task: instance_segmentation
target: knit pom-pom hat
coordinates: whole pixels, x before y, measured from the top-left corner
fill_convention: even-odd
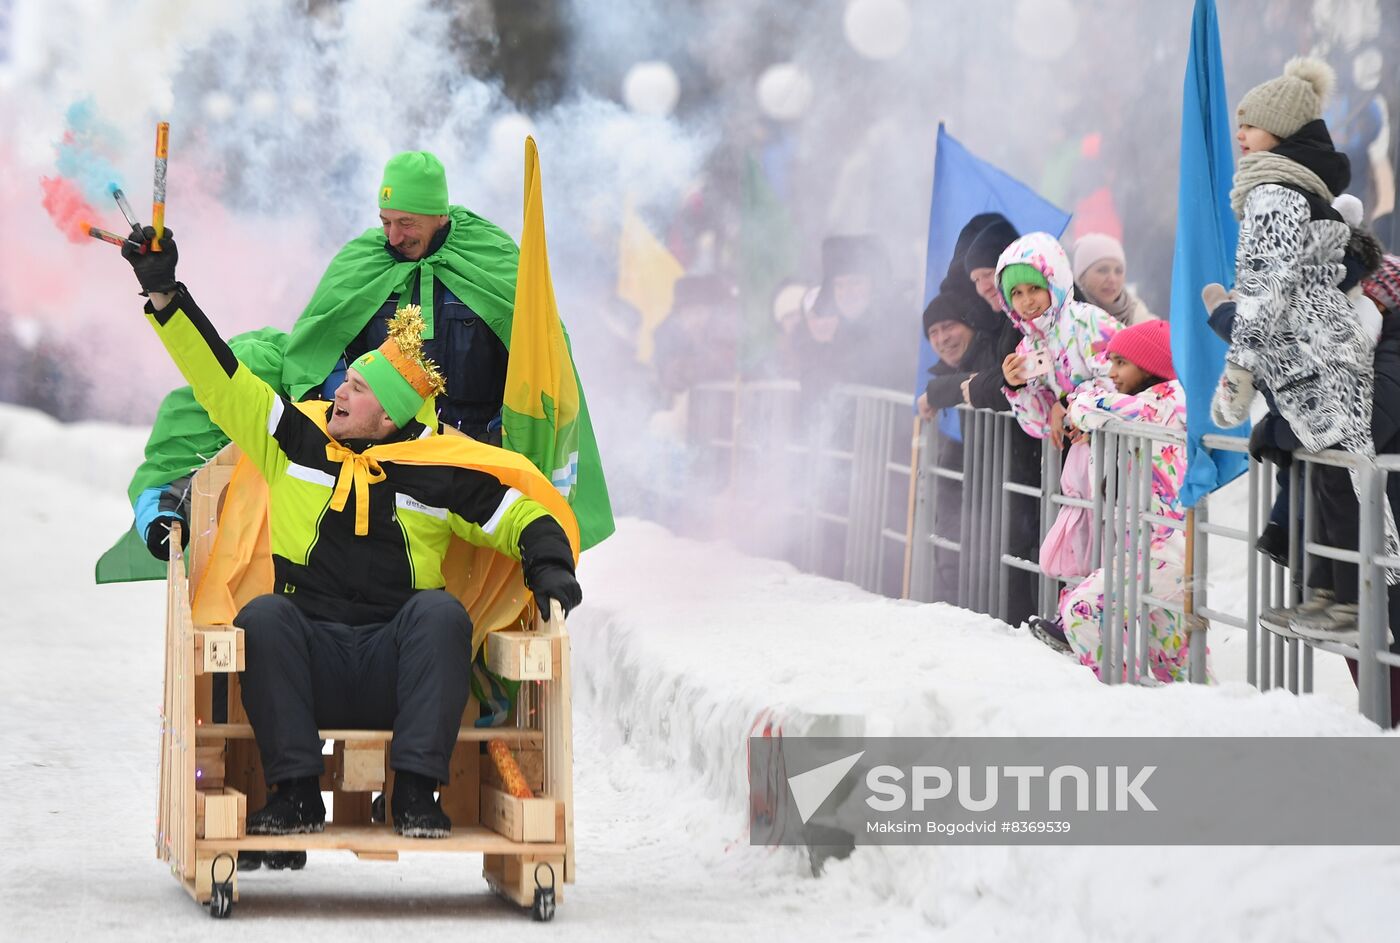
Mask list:
[[[1289,60],[1282,75],[1254,87],[1241,99],[1237,112],[1237,124],[1260,128],[1281,139],[1289,138],[1309,122],[1321,118],[1324,104],[1336,84],[1335,72],[1325,61],[1314,57],[1300,57]]]

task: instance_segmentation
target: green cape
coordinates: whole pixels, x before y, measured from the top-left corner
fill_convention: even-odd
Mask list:
[[[350,343],[391,295],[411,293],[414,279],[429,286],[433,277],[476,312],[508,348],[519,251],[511,237],[493,224],[457,205],[449,208],[452,227],[443,245],[435,252],[417,261],[397,262],[386,252],[384,231],[376,226],[350,242],[335,256],[291,332],[283,368],[281,388],[295,401],[325,381]],[[433,328],[433,318],[424,318],[430,332]],[[429,292],[420,292],[420,298],[432,298]]]
[[[128,489],[129,500],[134,505],[138,496],[148,488],[162,486],[191,473],[224,447],[228,440],[195,399],[189,385],[173,390],[161,403],[145,452],[145,459],[135,472]],[[96,563],[96,583],[165,579],[167,565],[151,555],[142,537],[132,527]],[[237,358],[263,380],[274,386],[280,384],[287,333],[267,327],[234,336],[229,343]]]

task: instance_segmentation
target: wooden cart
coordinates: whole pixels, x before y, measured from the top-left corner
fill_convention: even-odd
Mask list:
[[[167,591],[167,619],[156,853],[188,891],[216,917],[228,917],[238,896],[236,859],[239,851],[348,851],[365,860],[392,861],[403,851],[470,852],[484,854],[483,876],[498,894],[532,911],[536,919],[550,920],[564,884],[574,881],[570,673],[570,641],[560,610],[551,621],[536,620],[534,631],[495,632],[486,638],[487,662],[498,675],[523,681],[511,721],[506,727],[476,728],[479,706],[474,698],[468,702],[451,762],[451,782],[441,789],[441,805],[455,825],[449,838],[403,838],[386,822],[372,822],[372,793],[392,794],[393,772],[386,763],[390,730],[321,730],[322,739],[333,743],[320,788],[331,795],[324,833],[256,837],[245,833],[247,811],[261,807],[267,796],[257,747],[239,696],[238,672],[244,665],[243,631],[231,625],[194,625],[190,604],[204,572],[238,453],[232,445],[194,475],[192,482],[188,576],[178,534],[172,534]],[[505,792],[483,744],[496,737],[507,741],[537,798],[521,800]],[[227,723],[214,723],[214,675],[227,676]]]

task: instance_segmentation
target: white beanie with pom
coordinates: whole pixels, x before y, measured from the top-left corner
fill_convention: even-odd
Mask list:
[[[1281,139],[1290,137],[1305,125],[1321,117],[1323,105],[1336,83],[1335,73],[1327,63],[1316,57],[1299,57],[1286,64],[1283,75],[1258,85],[1245,94],[1237,110],[1238,123],[1263,129]]]

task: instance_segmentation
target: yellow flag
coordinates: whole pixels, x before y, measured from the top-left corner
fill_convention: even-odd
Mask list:
[[[550,274],[545,232],[541,175],[536,145],[532,137],[526,139],[524,214],[519,257],[514,314],[502,412],[503,446],[529,458],[566,498],[572,497],[579,471],[580,393],[573,362],[558,311]]]
[[[680,263],[651,232],[630,205],[625,206],[619,245],[617,296],[635,307],[642,317],[637,340],[637,361],[649,364],[653,353],[655,329],[665,320],[671,309],[675,282],[685,273]]]

